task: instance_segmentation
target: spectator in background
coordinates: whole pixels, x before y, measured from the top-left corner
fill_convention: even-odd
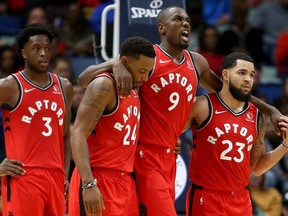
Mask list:
[[[69,58],[65,56],[61,55],[57,55],[53,60],[53,62],[51,62],[51,71],[61,77],[66,78],[71,81],[74,79],[73,75],[73,71],[72,64]]]
[[[198,52],[206,58],[212,71],[217,74],[218,77],[221,78],[220,68],[223,60],[224,59],[224,55],[220,54],[219,49],[219,35],[216,27],[208,25],[204,27],[200,33],[199,38],[200,49]]]
[[[284,30],[286,31],[281,32],[278,38],[277,38],[275,50],[275,61],[278,72],[281,77],[288,76],[288,42],[287,44],[288,38],[288,29]]]
[[[73,96],[71,112],[71,123],[73,124],[75,120],[78,108],[83,97],[85,92],[85,89],[77,85],[76,80],[73,84]]]
[[[93,29],[92,28],[88,22],[84,17],[83,13],[79,7],[78,6],[78,5],[73,3],[68,6],[68,9],[65,17],[63,21],[62,25],[59,29],[59,36],[61,40],[63,40],[66,46],[68,54],[74,56],[82,56],[93,55],[92,42]]]
[[[222,27],[226,28],[230,24],[232,15],[231,0],[202,0],[203,8],[203,18],[205,23],[211,25],[217,26],[218,27]]]
[[[17,54],[15,50],[12,46],[6,45],[2,46],[0,46],[0,78],[1,78],[8,77],[6,76],[13,74],[11,73],[15,73],[18,68],[18,58]]]
[[[28,26],[33,24],[37,24],[46,25],[48,24],[47,19],[46,13],[44,9],[40,6],[33,6],[35,7],[31,7],[30,10],[28,10],[26,17],[25,25]]]
[[[280,192],[275,188],[269,187],[271,188],[265,187],[265,174],[258,176],[251,174],[250,177],[249,187],[250,193],[251,198],[254,204],[263,212],[265,216],[280,216],[282,211],[282,196]]]
[[[190,23],[192,31],[191,31],[189,39],[189,45],[188,50],[197,52],[199,49],[199,34],[200,30],[203,25],[202,12],[202,1],[200,0],[194,0],[192,1],[186,1],[187,3],[187,13],[190,19]]]
[[[276,98],[273,102],[273,105],[284,115],[288,115],[288,75],[283,81],[282,87],[283,89],[283,93],[280,97]]]
[[[220,39],[220,46],[222,54],[227,55],[233,52],[245,52],[249,54],[254,60],[256,64],[262,63],[263,59],[262,46],[262,40],[261,33],[259,30],[251,28],[247,22],[248,10],[247,4],[242,0],[233,0],[232,7],[233,15],[232,17],[231,28],[223,32]]]
[[[107,6],[114,3],[114,0],[100,0],[101,4],[95,8],[91,15],[90,20],[91,25],[92,25],[96,40],[96,45],[100,45],[101,33],[101,16],[104,9]],[[112,48],[113,40],[113,29],[114,15],[114,11],[109,11],[107,15],[107,25],[106,44],[106,50],[109,56],[112,56],[112,52],[113,46]]]
[[[262,31],[263,49],[265,57],[264,63],[271,65],[275,64],[274,58],[274,54],[276,41],[280,33],[284,30],[288,28],[288,0],[277,0],[275,1],[265,1],[260,4],[255,10],[251,12],[248,18],[248,22],[251,27]]]

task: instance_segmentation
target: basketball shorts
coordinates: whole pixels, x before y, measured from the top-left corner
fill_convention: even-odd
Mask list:
[[[28,215],[55,216],[64,215],[65,211],[64,183],[65,177],[64,171],[60,170],[47,169],[39,168],[29,168],[25,167],[26,174],[17,178],[9,176],[2,176],[2,193],[3,215],[8,216]]]
[[[189,189],[187,194],[186,205],[186,216],[212,216],[210,215],[217,216],[240,216],[238,215],[252,216],[252,206],[250,198],[249,191],[245,189],[236,192],[222,193],[204,189],[200,186],[192,184]]]
[[[177,216],[174,204],[175,200],[175,188],[176,166],[176,155],[174,154],[172,149],[167,148],[159,147],[155,145],[143,145],[139,144],[137,148],[135,160],[135,164],[134,171],[135,169],[136,182],[140,204],[140,215],[143,216]]]
[[[93,175],[97,180],[97,185],[103,197],[105,209],[104,208],[102,212],[102,216],[139,216],[139,202],[136,190],[135,182],[133,178],[129,173],[106,169],[93,168]],[[86,216],[82,196],[81,181],[81,177],[76,167],[73,172],[70,184],[70,188],[68,210],[69,216]]]

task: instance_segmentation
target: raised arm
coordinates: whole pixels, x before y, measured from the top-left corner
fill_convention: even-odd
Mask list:
[[[283,139],[284,144],[280,144],[277,148],[269,152],[265,152],[264,138],[266,130],[266,124],[264,116],[264,114],[260,114],[258,130],[259,130],[257,139],[253,146],[251,150],[250,160],[251,170],[255,175],[261,175],[263,174],[273,167],[288,151],[288,117],[284,116],[280,117],[281,121],[279,124],[279,128],[280,127]],[[287,147],[284,146],[286,145]]]
[[[92,65],[88,67],[80,74],[78,78],[77,83],[80,87],[85,88],[87,87],[90,81],[100,73],[106,71],[112,71],[113,66],[115,59],[112,59],[105,62],[101,63],[97,65]]]
[[[262,112],[266,115],[270,117],[270,121],[271,121],[274,127],[275,131],[277,135],[280,135],[280,131],[281,133],[278,123],[279,125],[280,118],[282,115],[280,111],[273,106],[268,104],[257,98],[253,96],[252,97],[251,102]]]
[[[209,92],[217,92],[221,90],[222,86],[222,82],[218,77],[213,71],[211,71],[210,67],[206,59],[201,55],[197,53],[191,51],[196,67],[200,77],[200,84]]]
[[[90,81],[98,74],[105,71],[109,71],[113,72],[114,77],[116,81],[117,89],[117,93],[118,91],[119,95],[124,97],[130,95],[133,87],[133,82],[131,74],[129,72],[124,65],[123,65],[118,56],[118,57],[115,58],[102,63],[97,65],[94,65],[90,66],[83,71],[80,75],[77,82],[80,87],[86,88]]]
[[[86,184],[90,182],[93,182],[94,178],[91,171],[90,162],[89,151],[87,141],[88,136],[91,134],[107,106],[115,97],[115,90],[114,85],[111,80],[105,77],[99,77],[91,82],[88,86],[78,109],[76,119],[72,130],[71,139],[71,145],[73,157],[76,165],[78,169],[82,180],[82,184]],[[87,214],[92,214],[93,211],[97,215],[102,215],[103,201],[102,195],[97,186],[97,185],[83,190],[83,198],[85,209]]]

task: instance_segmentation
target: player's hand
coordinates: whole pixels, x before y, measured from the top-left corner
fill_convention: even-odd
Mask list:
[[[113,74],[116,81],[117,89],[118,94],[122,97],[125,97],[130,95],[133,87],[133,82],[131,73],[130,73],[120,60],[115,60],[113,66]]]
[[[280,122],[278,124],[281,131],[281,135],[283,139],[284,144],[288,145],[288,117],[286,116],[281,116],[280,118]]]
[[[24,175],[26,172],[23,168],[24,165],[25,164],[20,161],[16,160],[13,160],[5,158],[1,163],[0,166],[0,176],[11,175],[9,176],[18,177]]]
[[[272,123],[274,127],[276,135],[280,136],[281,134],[280,128],[279,125],[280,117],[283,116],[279,110],[275,108],[271,109],[271,110],[269,114],[270,114],[270,120]]]
[[[181,146],[182,142],[180,138],[178,138],[174,149],[173,151],[175,155],[176,153],[177,156],[181,154]]]
[[[64,184],[65,190],[64,194],[66,202],[67,200],[68,202],[69,196],[69,186],[70,184],[68,180],[65,180]]]
[[[91,216],[102,216],[102,211],[104,207],[104,203],[102,195],[98,187],[97,186],[93,186],[93,187],[85,189],[83,189],[83,200],[86,213],[90,215]]]

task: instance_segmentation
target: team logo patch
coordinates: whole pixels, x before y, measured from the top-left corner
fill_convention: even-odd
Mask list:
[[[254,115],[250,112],[249,111],[246,115],[246,119],[244,120],[254,123],[253,116]]]
[[[140,203],[140,207],[139,205],[140,211],[140,216],[147,216],[147,207],[144,205],[146,204]]]

